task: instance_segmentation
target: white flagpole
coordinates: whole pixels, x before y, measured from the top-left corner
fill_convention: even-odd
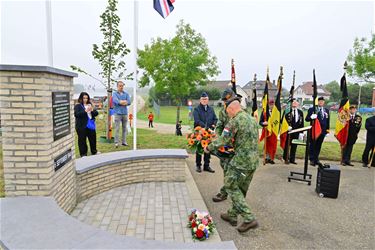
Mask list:
[[[46,29],[47,47],[48,65],[48,66],[53,67],[53,51],[52,32],[52,21],[51,4],[51,0],[46,0]]]
[[[138,46],[138,1],[134,0],[134,46],[135,66],[135,84],[133,88],[133,117],[134,121],[133,138],[133,150],[137,150],[137,98],[136,91],[138,83],[138,73],[137,60],[138,56],[137,52]]]

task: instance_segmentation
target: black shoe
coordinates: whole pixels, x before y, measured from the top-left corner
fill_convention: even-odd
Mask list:
[[[344,162],[343,161],[342,166],[347,166],[348,164]]]
[[[364,163],[363,163],[362,167],[368,168],[368,164]]]
[[[126,143],[122,143],[122,146],[128,146],[128,144]]]
[[[315,167],[316,165],[316,163],[312,161],[310,161],[310,165]]]
[[[202,171],[200,166],[196,166],[196,172],[200,172],[199,173]]]
[[[269,163],[273,165],[274,164],[276,163],[272,160],[269,160]]]
[[[354,167],[353,166],[355,165],[350,163],[351,162],[346,162],[346,165]]]
[[[237,226],[237,219],[235,218],[230,217],[229,214],[225,213],[222,213],[220,216],[222,220],[223,218],[223,220],[228,222],[233,226]]]
[[[294,161],[290,161],[289,163],[294,164],[298,164]]]
[[[227,199],[227,195],[226,195],[219,193],[217,195],[212,198],[213,202],[219,202],[223,201]]]
[[[208,166],[209,167],[204,167],[204,169],[203,170],[211,173],[215,173],[215,171],[211,168]]]

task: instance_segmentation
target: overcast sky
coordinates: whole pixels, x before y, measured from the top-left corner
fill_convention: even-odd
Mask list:
[[[296,83],[312,80],[312,69],[315,67],[318,83],[326,83],[333,80],[339,80],[343,72],[342,66],[353,44],[355,37],[370,37],[374,27],[374,1],[268,1],[202,0],[198,1],[188,0],[175,0],[175,10],[165,20],[155,11],[151,0],[142,0],[139,5],[139,49],[155,37],[170,38],[175,34],[175,25],[182,19],[189,23],[206,38],[210,50],[218,59],[218,63],[221,73],[215,79],[220,80],[230,79],[230,62],[234,57],[238,84],[243,85],[253,78],[255,72],[259,80],[264,79],[268,64],[272,80],[277,77],[280,65],[284,66],[284,85],[289,88],[292,78],[293,70],[296,70]],[[58,1],[52,0],[53,51],[54,67],[69,70],[69,64],[78,65],[97,76],[100,67],[91,55],[92,43],[102,43],[102,35],[99,31],[100,15],[105,9],[106,1]],[[17,1],[1,0],[1,64],[47,65],[45,1]],[[120,27],[124,40],[129,47],[133,51],[133,0],[125,1],[120,0],[118,13],[121,19]],[[133,71],[135,66],[133,52],[126,59],[129,71]],[[90,78],[80,76],[74,82],[83,84],[94,83]]]

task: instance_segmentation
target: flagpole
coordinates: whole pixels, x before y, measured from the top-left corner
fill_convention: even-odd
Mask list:
[[[52,31],[52,19],[51,6],[51,2],[50,0],[46,0],[46,34],[47,48],[48,66],[53,67],[53,50]]]
[[[341,165],[343,165],[343,159],[344,147],[346,146],[340,145],[341,151]],[[343,69],[344,69],[344,73],[345,79],[346,77],[347,65],[347,61],[345,61]],[[346,127],[343,128],[347,127],[347,130],[349,130],[349,126],[344,126]],[[347,132],[346,134],[348,135],[348,131]],[[345,80],[346,82],[346,78]],[[347,120],[346,122],[348,122]],[[347,142],[347,139],[346,140]]]
[[[267,147],[267,136],[268,128],[264,127],[263,129],[265,129],[264,146],[263,163],[264,166],[266,163]],[[267,108],[269,100],[269,96],[267,92],[267,96],[266,111],[266,115],[262,115],[265,117],[263,117],[264,121],[267,121],[268,123],[267,114],[268,116],[267,112]],[[267,73],[266,80],[265,84],[268,85],[269,68],[268,66],[267,69]],[[268,127],[268,124],[267,125]]]
[[[138,47],[138,1],[134,0],[134,47],[135,67],[135,83],[133,89],[133,117],[134,121],[133,138],[133,150],[137,150],[137,98],[136,91],[138,83],[138,68],[137,63],[138,55],[137,51]]]

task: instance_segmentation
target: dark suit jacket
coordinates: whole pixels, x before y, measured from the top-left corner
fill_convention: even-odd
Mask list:
[[[365,127],[367,131],[366,141],[374,141],[375,139],[375,116],[370,116],[372,117],[367,118],[365,123]]]
[[[349,128],[348,135],[347,144],[351,144],[349,145],[355,144],[356,140],[357,140],[359,131],[360,131],[362,122],[362,118],[360,115],[356,114],[354,118],[349,120]]]
[[[266,120],[265,121],[264,115],[262,111],[261,114],[259,121],[259,125],[263,126],[264,127],[268,125],[266,125],[262,124],[266,121],[268,122],[268,118],[269,119],[271,115],[271,111],[270,110],[266,116]]]
[[[86,112],[85,111],[84,106],[81,104],[79,103],[75,105],[74,110],[74,115],[76,119],[76,129],[78,130],[82,130],[86,128],[88,120],[88,116]],[[95,118],[98,114],[98,111],[94,109],[91,113],[93,121]]]
[[[296,122],[294,117],[294,113],[293,110],[286,115],[285,117],[289,125],[290,126],[291,126],[294,131],[294,129],[303,128],[304,126],[304,118],[303,111],[299,109],[297,109],[298,115],[298,121]]]
[[[322,131],[322,135],[324,135],[328,133],[330,128],[330,116],[329,111],[327,108],[323,108],[325,113],[323,116],[320,111],[319,113],[317,110],[316,114],[318,115],[317,119],[319,119]],[[308,110],[308,113],[305,119],[308,122],[312,122],[312,119],[310,118],[313,113],[315,108],[313,107]]]
[[[199,127],[205,128],[209,128],[213,129],[213,125],[216,125],[217,121],[218,120],[214,111],[211,107],[207,105],[207,112],[205,109],[203,105],[201,104],[200,104],[194,109],[193,113],[194,119],[194,127],[201,126]]]

